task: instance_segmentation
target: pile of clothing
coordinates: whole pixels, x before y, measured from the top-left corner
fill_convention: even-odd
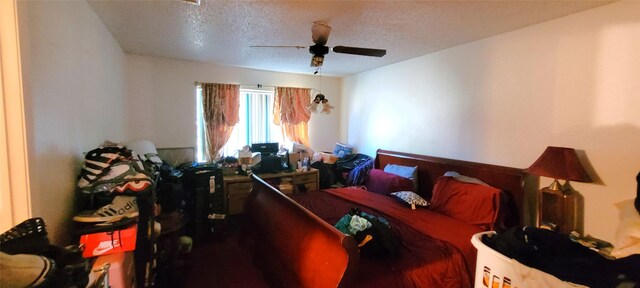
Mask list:
[[[360,211],[358,207],[354,207],[333,226],[337,229],[347,235],[353,236],[357,243],[360,250],[361,255],[366,256],[396,258],[400,247],[400,243],[393,232],[387,219]]]
[[[591,287],[640,287],[640,253],[617,259],[606,256],[606,253],[599,253],[598,248],[593,245],[582,245],[577,237],[539,228],[526,226],[524,227],[514,227],[491,236],[485,235],[482,240],[486,245],[508,257],[514,259],[522,264],[539,270],[554,276],[562,280]]]

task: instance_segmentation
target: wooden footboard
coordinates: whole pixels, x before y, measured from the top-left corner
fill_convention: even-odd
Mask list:
[[[245,212],[248,217],[250,234],[253,241],[256,264],[261,268],[266,279],[272,287],[349,287],[354,278],[359,259],[358,248],[353,238],[345,235],[313,214],[255,175],[252,175],[253,187],[252,191],[245,203]]]

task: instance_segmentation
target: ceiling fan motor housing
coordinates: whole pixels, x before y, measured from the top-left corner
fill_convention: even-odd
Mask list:
[[[318,44],[316,44],[314,45],[309,47],[309,52],[315,56],[323,56],[329,53],[329,47],[327,46],[322,45]]]

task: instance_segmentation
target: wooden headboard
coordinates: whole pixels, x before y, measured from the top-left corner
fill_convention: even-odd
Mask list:
[[[513,201],[510,206],[513,210],[509,211],[509,219],[505,219],[505,225],[509,226],[522,225],[530,221],[525,213],[529,213],[528,209],[524,209],[529,189],[533,181],[537,180],[537,177],[533,177],[525,173],[523,169],[480,163],[421,155],[384,150],[379,149],[376,154],[375,163],[375,168],[382,169],[388,164],[393,164],[418,167],[418,194],[426,198],[430,198],[435,180],[448,171],[455,171],[463,175],[477,178],[494,187],[501,189],[511,196]]]

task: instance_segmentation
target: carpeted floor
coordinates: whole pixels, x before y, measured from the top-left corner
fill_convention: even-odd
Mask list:
[[[261,271],[252,265],[251,255],[239,244],[238,235],[242,221],[233,218],[229,223],[229,227],[227,236],[221,239],[209,241],[200,245],[196,245],[192,250],[188,271],[185,273],[184,288],[199,288],[210,287],[223,288],[232,287],[265,288],[269,287],[264,282]]]

